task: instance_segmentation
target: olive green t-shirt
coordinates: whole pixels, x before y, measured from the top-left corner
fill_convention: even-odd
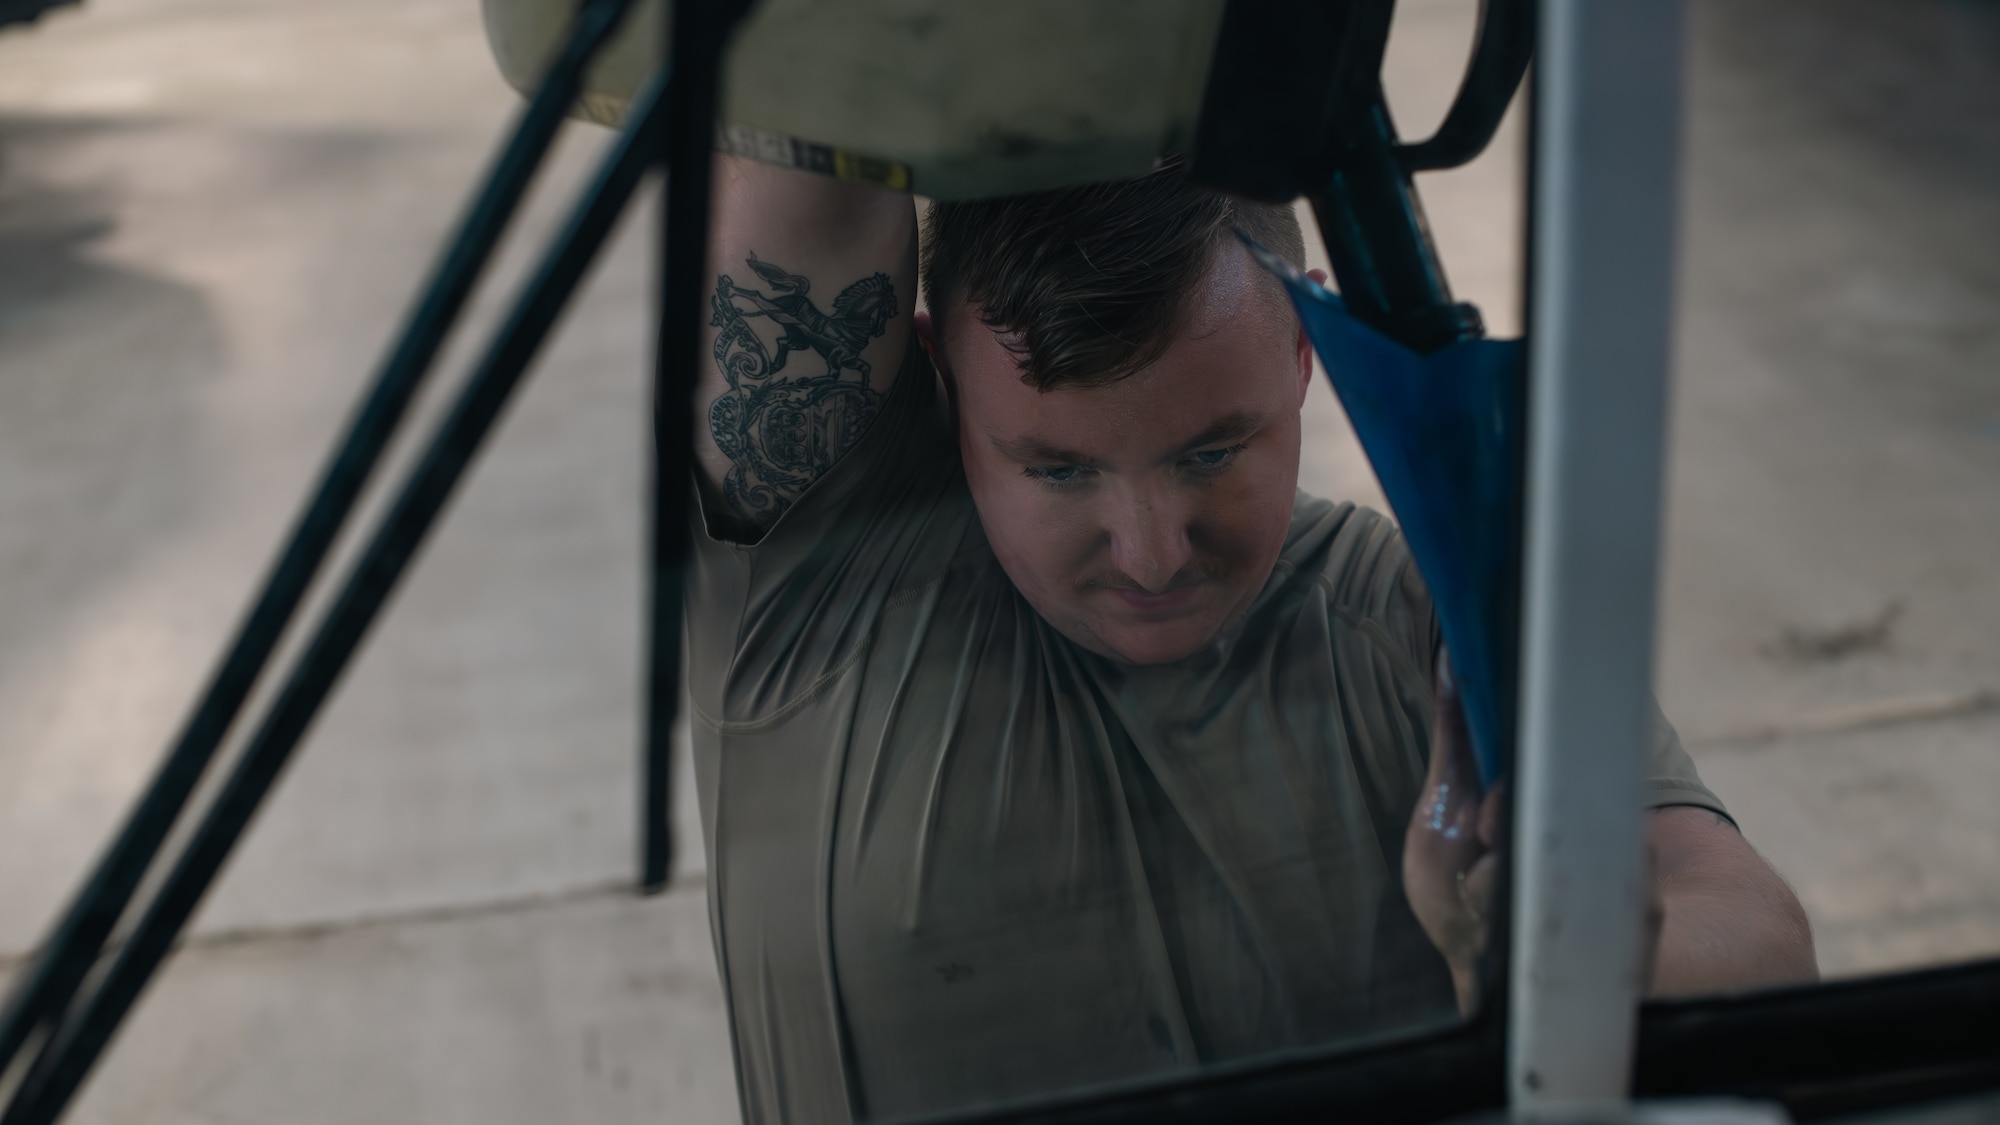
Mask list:
[[[1299,495],[1282,557],[1248,614],[1197,654],[1170,666],[1126,666],[1079,648],[1038,617],[997,565],[966,487],[955,444],[939,421],[935,380],[917,348],[863,439],[753,546],[723,541],[699,527],[688,601],[689,683],[714,939],[726,994],[743,1109],[749,1125],[903,1118],[1433,1024],[1456,1015],[1443,963],[1419,930],[1399,888],[1401,842],[1425,771],[1437,626],[1422,584],[1393,523],[1368,510]],[[1719,806],[1663,722],[1651,766],[1651,803]]]

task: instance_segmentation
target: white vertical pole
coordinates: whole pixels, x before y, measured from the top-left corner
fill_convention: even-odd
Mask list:
[[[1535,82],[1529,432],[1516,879],[1509,1048],[1511,1099],[1517,1117],[1551,1120],[1627,1098],[1641,969],[1643,849],[1642,777],[1653,653],[1665,394],[1670,333],[1683,12],[1681,0],[1542,0]]]

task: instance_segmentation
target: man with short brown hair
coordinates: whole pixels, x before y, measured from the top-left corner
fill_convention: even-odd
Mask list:
[[[915,311],[918,232],[909,198],[725,158],[711,252],[715,367],[706,386],[700,529],[689,599],[690,687],[714,929],[749,1122],[900,1118],[1424,1026],[1471,1006],[1492,903],[1498,797],[1471,784],[1428,598],[1393,524],[1374,512],[1299,494],[1300,406],[1311,385],[1311,353],[1284,295],[1231,235],[1238,226],[1304,265],[1291,212],[1204,192],[1171,168],[1139,181],[932,208],[924,253],[929,316]],[[1652,754],[1650,804],[1665,913],[1655,985],[1668,990],[1752,986],[1811,975],[1810,938],[1791,892],[1739,837],[1664,723]]]

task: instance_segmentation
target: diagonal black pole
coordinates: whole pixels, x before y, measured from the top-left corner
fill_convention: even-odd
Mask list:
[[[49,1125],[60,1114],[167,953],[269,791],[449,497],[656,155],[667,83],[657,77],[634,107],[631,121],[515,305],[372,537],[242,755],[96,990],[50,1040],[0,1119],[0,1125]]]
[[[125,823],[8,997],[0,1018],[0,1076],[4,1074],[37,1027],[48,1027],[68,1007],[268,661],[414,396],[576,97],[585,65],[611,36],[632,4],[630,0],[590,0],[494,164],[484,186],[466,213],[361,408],[357,412],[254,604],[169,753]]]
[[[675,4],[667,55],[676,78],[675,100],[662,124],[665,192],[659,252],[659,307],[661,318],[655,368],[651,497],[651,564],[648,577],[649,647],[641,806],[641,891],[655,894],[667,887],[672,869],[671,808],[672,733],[682,684],[683,588],[690,543],[689,507],[693,485],[694,397],[705,356],[704,329],[708,321],[705,291],[714,135],[724,45],[750,4],[740,0]]]

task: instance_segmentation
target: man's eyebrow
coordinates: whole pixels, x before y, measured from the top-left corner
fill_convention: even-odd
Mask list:
[[[993,446],[1017,461],[1032,464],[1060,464],[1094,467],[1099,464],[1096,459],[1076,451],[1057,446],[1033,437],[1017,438],[989,437]],[[1219,443],[1236,441],[1262,428],[1268,420],[1268,415],[1250,411],[1236,411],[1223,416],[1177,447],[1175,456]]]
[[[1074,465],[1088,467],[1096,464],[1095,459],[1083,454],[1056,446],[1032,437],[1015,439],[989,437],[993,446],[1017,461],[1025,463],[1048,463]]]
[[[1268,419],[1264,414],[1248,411],[1237,411],[1223,416],[1179,447],[1184,452],[1224,442],[1232,442],[1247,436],[1262,428]]]

